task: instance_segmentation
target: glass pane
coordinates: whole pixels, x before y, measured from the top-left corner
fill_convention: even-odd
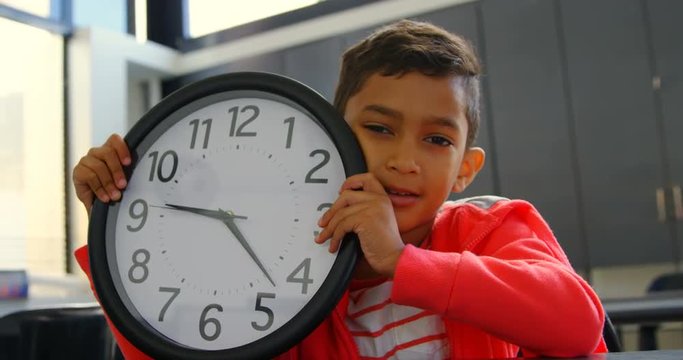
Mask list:
[[[304,7],[323,1],[324,0],[252,0],[239,2],[239,5],[232,1],[198,0],[187,0],[188,36],[192,38],[199,37],[214,32],[297,9]]]
[[[63,103],[63,38],[46,31],[0,18],[0,34],[4,34],[2,43],[4,48],[0,70],[0,161],[2,167],[0,174],[0,269],[19,268],[41,273],[64,273],[65,255],[65,245]]]
[[[39,16],[48,18],[50,15],[50,0],[0,0],[0,4],[15,8],[15,9],[30,13]]]

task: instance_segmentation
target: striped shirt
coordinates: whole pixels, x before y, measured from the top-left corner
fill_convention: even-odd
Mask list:
[[[362,359],[444,359],[450,356],[449,346],[443,322],[440,316],[425,310],[413,307],[398,305],[391,302],[390,296],[393,282],[389,280],[371,280],[367,281],[352,281],[347,319],[345,321],[358,347]]]

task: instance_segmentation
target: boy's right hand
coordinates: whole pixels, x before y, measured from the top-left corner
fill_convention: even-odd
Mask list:
[[[123,170],[123,166],[130,165],[132,161],[128,147],[124,140],[118,134],[112,134],[102,146],[91,148],[85,156],[81,158],[77,165],[74,168],[72,176],[77,198],[84,204],[89,215],[95,196],[101,201],[106,203],[111,200],[116,201],[121,198],[121,191],[126,187],[127,183]]]

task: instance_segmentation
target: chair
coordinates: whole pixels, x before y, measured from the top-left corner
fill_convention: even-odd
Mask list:
[[[605,312],[605,320],[603,328],[603,338],[609,352],[621,352],[622,350],[620,341],[620,337],[614,326],[611,321],[608,315]]]
[[[20,311],[0,318],[0,359],[100,359],[107,360],[116,357],[116,346],[101,309],[97,307],[67,307]]]
[[[621,352],[622,350],[618,334],[613,325],[607,314],[605,312],[605,321],[603,327],[603,338],[609,352]],[[520,349],[517,356],[519,358],[524,358],[523,353],[521,349]]]
[[[665,291],[679,290],[683,290],[683,273],[675,272],[661,275],[654,280],[653,281],[648,288],[647,292],[649,293]],[[656,333],[658,328],[658,324],[645,324],[640,326],[639,331],[639,351],[653,350],[657,350],[658,346],[656,337]]]

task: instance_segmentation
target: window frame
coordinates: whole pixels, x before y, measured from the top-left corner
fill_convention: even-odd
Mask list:
[[[6,5],[0,4],[0,17],[18,22],[64,36],[70,35],[73,29],[72,18],[72,0],[50,0],[50,13],[49,17],[42,17],[13,7]]]
[[[187,4],[186,0],[147,0],[147,17],[148,39],[183,52],[187,52],[232,41],[238,39],[305,21],[362,6],[388,0],[329,0],[287,12],[240,25],[222,30],[196,38],[189,38],[186,31],[188,27]]]

